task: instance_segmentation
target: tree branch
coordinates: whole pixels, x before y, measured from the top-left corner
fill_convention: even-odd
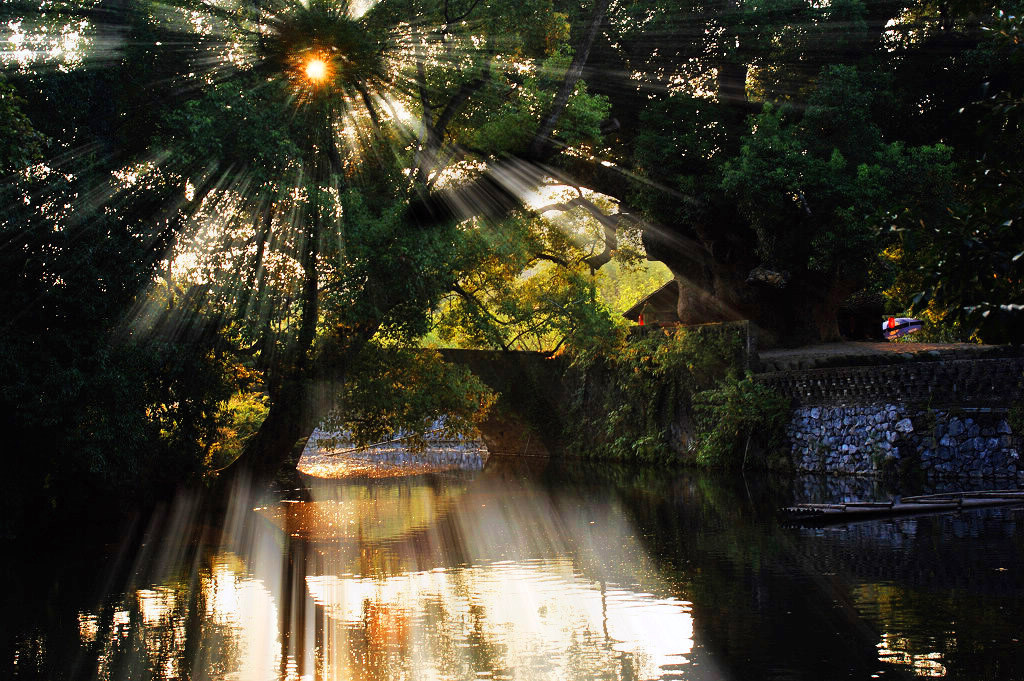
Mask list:
[[[510,323],[502,320],[489,311],[483,303],[469,292],[456,283],[452,286],[452,290],[466,301],[481,311],[484,315],[495,323],[502,326],[506,326]],[[502,347],[503,350],[507,351],[511,348],[501,338],[500,334],[498,334],[498,342]]]
[[[567,104],[568,100],[581,76],[595,38],[604,19],[610,0],[595,0],[584,34],[576,48],[574,57],[566,73],[562,83],[554,99],[550,110],[543,119],[528,147],[527,158],[542,160],[550,154],[553,146],[551,136],[557,123]]]
[[[355,87],[362,99],[370,117],[375,130],[379,134],[381,130],[381,125],[379,115],[373,105],[372,100],[368,91],[363,83],[356,83]]]
[[[467,18],[479,4],[481,0],[475,0],[469,8],[462,15],[452,18],[449,13],[449,0],[444,0],[444,12],[446,28],[448,24],[457,23]]]
[[[438,117],[434,126],[438,141],[442,138],[450,121],[458,112],[469,98],[485,84],[490,78],[490,68],[494,57],[493,53],[484,64],[478,77],[462,85],[450,99],[444,109]]]
[[[542,252],[533,254],[534,260],[542,260],[551,262],[559,265],[563,267],[569,267],[569,263],[567,260],[554,255]]]
[[[581,195],[567,202],[546,205],[536,210],[538,214],[555,210],[566,211],[576,207],[581,207],[592,217],[602,225],[604,247],[602,252],[590,256],[584,259],[590,268],[592,273],[610,261],[613,253],[618,247],[617,231],[619,222],[625,214],[620,212],[612,215],[605,215],[596,204]]]
[[[535,320],[533,324],[524,329],[510,340],[509,341],[509,345],[510,347],[516,343],[521,338],[529,334],[534,334],[545,325],[552,321],[555,315],[550,313],[541,319]]]
[[[612,259],[612,255],[618,246],[617,229],[615,225],[609,226],[604,224],[604,248],[601,253],[588,257],[585,261],[590,268],[592,274],[606,264]]]
[[[432,131],[434,127],[433,116],[433,107],[429,100],[427,93],[425,67],[422,53],[417,55],[416,67],[417,73],[417,80],[416,84],[423,113],[423,123],[425,128]]]
[[[554,356],[569,337],[568,335],[563,335],[562,337],[552,350],[543,352],[542,354],[547,357],[551,357]]]

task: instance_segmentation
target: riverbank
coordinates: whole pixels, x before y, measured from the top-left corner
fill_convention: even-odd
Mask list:
[[[831,346],[764,353],[763,367],[798,366],[802,368],[760,372],[756,379],[791,400],[792,410],[786,428],[786,446],[797,470],[836,474],[886,475],[922,475],[929,478],[981,478],[1024,482],[1024,466],[1021,461],[1022,442],[1013,408],[1021,402],[1024,358],[1019,347],[958,344],[874,343],[848,343]]]

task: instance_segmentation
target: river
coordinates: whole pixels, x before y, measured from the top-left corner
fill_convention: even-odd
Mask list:
[[[791,480],[723,479],[697,473],[600,465],[493,462],[483,471],[372,479],[324,480],[302,477],[303,485],[262,495],[239,485],[225,511],[209,516],[196,496],[185,495],[133,526],[68,528],[67,536],[44,537],[5,560],[6,595],[0,616],[4,679],[432,680],[437,679],[608,680],[907,679],[1024,679],[1024,509],[1007,508],[809,529],[782,526],[772,510],[808,490]]]

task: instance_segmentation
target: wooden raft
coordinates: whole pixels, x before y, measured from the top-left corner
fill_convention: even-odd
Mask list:
[[[880,502],[848,502],[836,504],[800,504],[780,509],[785,519],[796,524],[817,525],[835,524],[883,517],[956,511],[974,508],[1024,504],[1024,490],[994,490],[990,491],[962,492],[905,497],[898,501]]]

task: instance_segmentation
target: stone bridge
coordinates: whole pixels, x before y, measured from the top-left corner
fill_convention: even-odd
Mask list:
[[[787,434],[794,464],[801,470],[831,474],[874,474],[887,471],[922,469],[929,477],[985,476],[1024,481],[1024,464],[1019,434],[1011,432],[1006,416],[1010,404],[1023,398],[1024,348],[1003,347],[847,343],[784,351],[751,352],[750,365],[762,368],[755,378],[793,400],[793,411]],[[548,456],[560,452],[571,388],[566,381],[566,360],[536,352],[448,349],[439,350],[445,361],[465,366],[501,397],[480,429],[489,454]]]
[[[559,435],[564,428],[563,415],[568,397],[562,379],[564,360],[549,357],[540,352],[445,349],[440,351],[445,361],[465,366],[485,384],[501,396],[488,417],[480,426],[482,437],[490,454],[528,456],[548,456],[560,450]]]
[[[547,457],[560,451],[560,435],[564,425],[562,419],[567,397],[562,381],[564,361],[538,352],[444,349],[439,351],[444,361],[466,367],[499,397],[484,422],[480,424],[481,437],[489,455],[506,455],[522,457]],[[330,458],[351,448],[344,438],[332,444],[319,444],[325,440],[330,442],[335,434],[315,427],[336,405],[335,397],[341,389],[336,380],[327,379],[309,383],[311,401],[318,406],[308,427],[293,454],[296,461],[305,456],[303,465],[311,470]],[[366,464],[405,464],[409,456],[401,437],[362,450],[355,458],[365,460]],[[445,460],[467,450],[468,443],[438,442],[436,455]],[[478,449],[468,458],[478,458]]]

